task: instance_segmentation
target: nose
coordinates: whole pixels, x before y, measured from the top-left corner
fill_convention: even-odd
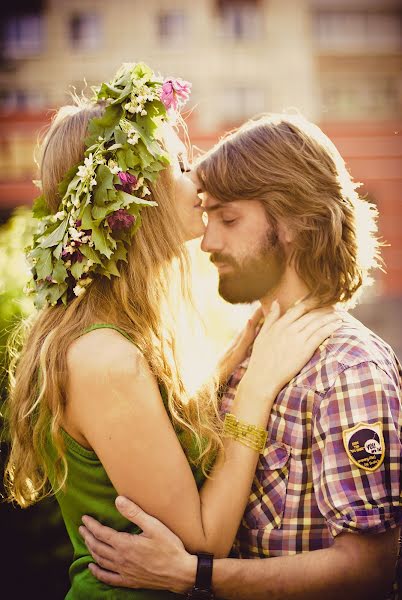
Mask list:
[[[212,224],[208,221],[201,244],[201,250],[205,252],[211,253],[215,253],[221,251],[223,243],[221,238],[216,230]]]

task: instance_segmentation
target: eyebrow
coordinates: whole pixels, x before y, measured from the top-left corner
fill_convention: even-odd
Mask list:
[[[220,209],[227,208],[231,208],[232,202],[233,201],[229,201],[225,202],[222,202],[216,203],[209,207],[207,206],[203,206],[204,210],[208,213],[214,212]]]

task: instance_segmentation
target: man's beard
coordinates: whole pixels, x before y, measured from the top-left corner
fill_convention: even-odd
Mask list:
[[[232,257],[221,254],[211,254],[211,262],[216,263],[222,263],[231,267],[230,272],[220,274],[218,291],[222,298],[232,304],[241,303],[250,303],[260,299],[277,288],[282,278],[286,268],[286,257],[284,249],[275,230],[271,230],[260,246],[253,250],[252,254],[239,262]]]

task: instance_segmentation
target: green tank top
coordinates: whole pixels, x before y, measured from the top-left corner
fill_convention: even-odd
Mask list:
[[[96,453],[83,447],[66,432],[62,431],[66,447],[66,456],[68,467],[68,475],[64,491],[58,492],[56,496],[74,552],[73,560],[69,571],[71,586],[65,600],[121,600],[125,599],[138,600],[176,600],[184,597],[167,591],[144,590],[110,587],[98,581],[91,573],[87,567],[93,560],[78,531],[83,514],[88,514],[104,524],[120,531],[138,534],[141,530],[123,517],[117,510],[114,503],[117,493]],[[95,324],[83,331],[82,335],[97,328],[111,328],[116,330],[132,342],[128,334],[116,326],[107,324]],[[201,470],[191,467],[199,489],[204,480]],[[50,466],[55,456],[55,450],[49,442],[48,453]],[[191,456],[196,448],[187,448],[187,454]],[[166,407],[166,394],[161,390],[162,397]],[[50,468],[49,483],[54,484]],[[179,432],[179,438],[183,445],[184,441]]]

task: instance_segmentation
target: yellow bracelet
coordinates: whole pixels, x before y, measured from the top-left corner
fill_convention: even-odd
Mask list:
[[[223,430],[225,435],[253,449],[260,453],[262,453],[265,447],[267,438],[267,431],[260,427],[239,421],[235,415],[228,413],[225,416]]]

